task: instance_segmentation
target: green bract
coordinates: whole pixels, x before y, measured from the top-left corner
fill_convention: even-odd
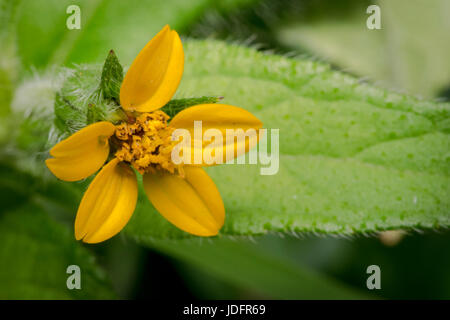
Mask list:
[[[118,59],[113,50],[111,50],[108,55],[102,67],[95,65],[81,65],[73,69],[66,68],[60,72],[64,75],[59,79],[64,79],[60,90],[56,92],[55,99],[54,109],[55,121],[54,119],[55,128],[62,133],[61,137],[69,135],[95,122],[102,121],[108,121],[114,123],[126,120],[127,116],[120,107],[120,87],[123,80],[123,69]],[[216,103],[221,99],[216,97],[203,96],[198,98],[193,98],[173,99],[160,109],[165,112],[171,117],[186,108],[195,105],[205,103]]]

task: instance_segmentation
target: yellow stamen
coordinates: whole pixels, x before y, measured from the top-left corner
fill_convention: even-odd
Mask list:
[[[181,166],[174,164],[171,159],[171,152],[176,142],[171,139],[172,132],[176,129],[167,126],[167,122],[170,117],[162,111],[158,110],[150,113],[142,113],[135,119],[135,123],[129,123],[123,122],[116,126],[115,136],[118,140],[120,146],[114,155],[121,161],[128,162],[138,171],[142,174],[149,172],[154,172],[157,170],[164,170],[173,173],[178,172],[178,174],[182,174]]]

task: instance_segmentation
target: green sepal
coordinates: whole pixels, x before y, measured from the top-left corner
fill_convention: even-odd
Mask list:
[[[90,124],[100,121],[108,121],[116,124],[121,121],[126,121],[129,115],[120,106],[120,87],[123,80],[123,69],[118,59],[113,50],[111,50],[108,55],[100,73],[99,66],[87,66],[85,65],[77,66],[73,69],[66,69],[67,74],[60,90],[56,95],[55,100],[54,111],[55,115],[54,124],[56,128],[64,136],[72,134]],[[166,113],[172,118],[179,112],[194,105],[216,103],[220,101],[223,97],[201,96],[203,97],[173,99],[160,109]]]
[[[123,119],[123,114],[118,104],[112,99],[105,99],[101,85],[100,73],[98,67],[82,66],[78,66],[70,71],[58,93],[56,94],[54,107],[55,119],[54,123],[56,128],[65,135],[74,133],[90,124],[100,121],[109,121],[115,123]]]
[[[120,102],[120,87],[123,80],[123,69],[118,59],[113,50],[110,51],[103,66],[101,77],[100,85],[100,89],[102,92],[104,100],[114,100],[118,105]]]
[[[190,98],[174,99],[170,101],[164,106],[160,109],[172,118],[178,113],[187,108],[195,105],[216,103],[220,101],[222,97],[203,96],[196,98]]]

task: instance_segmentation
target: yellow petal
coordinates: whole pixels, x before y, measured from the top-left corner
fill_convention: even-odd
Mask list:
[[[54,146],[50,151],[50,155],[54,157],[46,160],[46,164],[50,171],[57,177],[62,180],[69,181],[75,181],[83,179],[95,173],[106,161],[109,154],[109,145],[108,140],[114,133],[115,129],[114,125],[109,122],[104,121],[92,124],[82,129]]]
[[[195,235],[202,236],[215,236],[224,224],[225,214],[224,206],[219,192],[212,180],[203,169],[194,167],[185,167],[185,178],[165,172],[159,172],[154,174],[148,173],[144,175],[144,189],[149,199],[157,210],[170,222],[182,230]]]
[[[220,163],[209,163],[205,162],[205,155],[200,159],[195,157],[195,152],[200,153],[198,148],[202,148],[202,154],[211,143],[211,147],[222,154],[221,163],[224,163],[247,152],[256,145],[259,139],[259,130],[262,126],[262,122],[249,112],[244,109],[235,106],[220,104],[204,104],[194,106],[186,109],[177,114],[170,122],[170,126],[176,128],[187,129],[191,136],[191,160],[190,164],[197,165],[214,165]],[[210,139],[211,142],[205,140],[204,133],[210,129],[214,129],[221,134],[224,139],[214,146],[217,141]],[[228,137],[233,139],[227,140],[227,130],[233,130],[237,133],[242,129],[241,139],[234,139],[232,134]],[[202,133],[196,136],[194,128],[194,121],[201,121],[202,130],[197,130]],[[244,137],[245,132],[249,134],[248,137]],[[227,159],[227,149],[230,154]],[[198,160],[203,160],[200,164]]]
[[[135,209],[138,192],[137,180],[134,172],[128,165],[121,163],[115,158],[104,166],[92,182],[85,193],[78,209],[75,224],[75,236],[77,240],[83,239],[84,242],[91,243],[96,243],[104,241],[110,238],[119,232],[126,225]]]
[[[136,58],[127,72],[122,84],[120,92],[120,101],[123,108],[130,111],[147,112],[153,111],[162,107],[172,98],[176,91],[182,76],[184,65],[184,54],[181,41],[177,32],[172,30],[166,25],[141,51]]]

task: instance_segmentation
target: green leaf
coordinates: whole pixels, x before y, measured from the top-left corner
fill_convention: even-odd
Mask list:
[[[115,295],[104,271],[99,267],[92,253],[82,246],[74,239],[72,226],[69,228],[60,222],[55,222],[55,218],[61,221],[70,217],[70,226],[73,222],[73,211],[77,207],[76,199],[81,196],[77,191],[60,182],[48,181],[20,170],[14,166],[1,161],[0,166],[0,200],[2,204],[0,211],[0,240],[2,244],[0,248],[0,299],[113,299]],[[78,265],[81,270],[81,290],[69,290],[66,285],[67,278],[71,275],[66,272],[68,265]]]
[[[367,233],[390,229],[445,228],[450,225],[449,173],[449,104],[428,102],[363,84],[353,77],[333,71],[323,63],[262,54],[255,50],[213,41],[188,41],[185,46],[187,64],[179,92],[187,96],[202,93],[225,96],[224,102],[246,108],[263,121],[264,128],[280,128],[280,167],[277,175],[267,176],[260,175],[260,167],[256,165],[225,165],[207,168],[217,185],[225,203],[226,221],[221,235],[252,235],[270,232],[310,232],[346,235],[358,233]],[[164,220],[148,202],[145,195],[141,194],[137,210],[127,227],[127,233],[138,238],[177,238],[188,236]]]
[[[219,239],[215,241],[200,243],[192,240],[176,241],[153,241],[141,238],[139,241],[163,253],[187,262],[199,268],[208,274],[215,276],[229,283],[244,287],[254,291],[263,298],[280,299],[365,299],[370,296],[347,286],[331,278],[311,270],[284,257],[277,255],[260,245],[246,241],[238,241],[227,239]]]
[[[191,24],[195,22],[207,11],[214,8],[219,8],[225,12],[234,8],[257,1],[255,0],[193,0],[189,1],[181,0],[151,1],[131,0],[37,0],[20,2],[17,26],[18,42],[18,49],[24,65],[41,68],[55,64],[71,65],[75,63],[82,63],[103,62],[104,54],[113,48],[123,63],[130,64],[137,54],[153,36],[167,24],[177,31],[181,32]],[[81,29],[68,30],[66,26],[66,20],[70,15],[65,12],[69,5],[78,5],[81,10]]]
[[[0,299],[110,299],[115,297],[110,284],[104,272],[96,263],[92,254],[75,241],[73,234],[67,227],[54,221],[46,212],[54,211],[61,213],[61,208],[67,208],[73,201],[73,195],[64,186],[48,184],[28,174],[18,171],[12,167],[2,163],[0,167],[1,176],[0,185],[2,208],[0,212],[0,240],[2,244],[0,250]],[[66,280],[70,275],[65,272],[69,265],[78,265],[81,270],[81,290],[69,290],[66,285]],[[47,199],[51,196],[54,200]]]
[[[40,208],[33,205],[26,205],[8,212],[2,212],[0,219],[0,240],[2,244],[0,251],[0,280],[2,284],[0,288],[0,298],[5,299],[110,299],[115,297],[103,271],[97,266],[91,253],[79,246],[65,227],[56,223],[45,214]],[[81,290],[69,290],[66,285],[66,280],[70,275],[65,272],[69,265],[78,265],[81,270]]]
[[[17,81],[19,66],[19,60],[16,53],[16,34],[13,29],[14,22],[17,8],[17,3],[12,1],[0,0],[0,42],[2,45],[0,55],[0,116],[4,116],[8,114],[10,110],[10,103],[12,98],[13,90]]]
[[[211,41],[189,41],[185,43],[186,59],[185,73],[176,100],[203,94],[210,96],[225,96],[223,102],[246,108],[262,120],[266,128],[280,129],[280,169],[275,176],[262,176],[258,165],[225,165],[206,169],[216,182],[224,200],[227,214],[223,235],[253,235],[271,232],[311,232],[341,234],[365,233],[398,228],[411,229],[449,227],[449,135],[450,129],[449,104],[422,101],[409,96],[393,93],[360,82],[351,76],[333,71],[326,64],[259,53],[252,49]],[[141,194],[138,207],[127,228],[129,235],[159,238],[178,238],[188,236],[164,220],[149,203],[145,195]],[[99,82],[99,68],[90,66],[82,66],[73,73],[72,90],[90,92]],[[66,107],[65,119],[72,122],[72,132],[86,125],[86,115],[83,120],[70,116],[70,105]],[[87,109],[91,104],[84,102],[83,108]]]
[[[381,30],[369,30],[366,26],[366,19],[370,16],[364,12],[368,5],[361,4],[348,11],[348,16],[335,19],[325,19],[304,23],[297,19],[280,27],[277,33],[279,39],[282,44],[294,49],[306,49],[313,54],[327,60],[341,68],[361,76],[370,78],[378,81],[385,86],[409,91],[414,94],[420,94],[428,96],[435,96],[450,84],[450,62],[448,58],[450,53],[450,43],[447,39],[450,29],[447,16],[442,12],[448,12],[448,0],[431,0],[426,2],[418,1],[401,0],[393,1],[380,0],[375,2],[381,7]]]

